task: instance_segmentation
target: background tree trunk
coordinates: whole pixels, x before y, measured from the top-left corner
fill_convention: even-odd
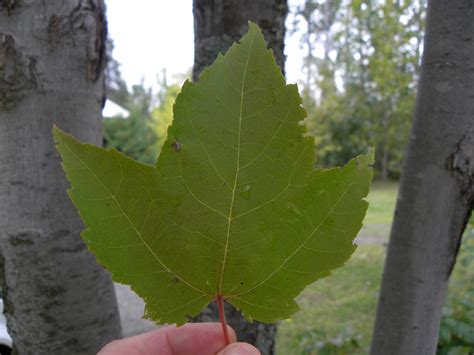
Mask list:
[[[277,64],[281,67],[283,72],[285,59],[284,53],[285,21],[288,9],[286,0],[193,0],[195,44],[195,55],[193,71],[193,80],[196,81],[201,71],[215,60],[219,52],[224,53],[232,43],[240,39],[248,31],[248,21],[252,21],[258,24],[262,30],[268,45],[274,52]],[[226,315],[228,322],[236,331],[238,339],[255,345],[264,354],[274,354],[275,336],[277,328],[275,324],[265,324],[258,322],[249,323],[230,305],[226,303]],[[218,314],[216,304],[211,304],[200,316],[196,317],[196,321],[214,321],[218,319]]]
[[[472,182],[474,178],[474,26],[474,1],[462,1],[434,0],[429,2],[425,43],[414,124],[412,131],[393,224],[375,325],[371,353],[375,355],[382,354],[435,354],[441,314],[450,274],[454,266],[462,235],[472,210],[474,198]]]
[[[95,258],[88,251],[78,235],[84,227],[66,193],[67,183],[52,141],[51,129],[54,123],[81,139],[97,144],[101,143],[101,110],[104,100],[103,70],[106,27],[103,0],[64,0],[32,1],[9,0],[0,2],[0,240],[3,265],[1,276],[9,329],[18,354],[95,354],[103,344],[120,336],[120,321],[112,283],[109,274],[95,262]]]

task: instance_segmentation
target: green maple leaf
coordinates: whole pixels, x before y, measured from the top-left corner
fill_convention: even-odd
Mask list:
[[[358,156],[342,168],[313,170],[314,151],[312,138],[305,137],[301,120],[306,117],[296,85],[287,85],[258,27],[251,23],[249,32],[203,72],[197,84],[186,81],[174,105],[174,120],[156,166],[141,164],[117,152],[81,143],[58,129],[54,128],[54,138],[72,187],[69,193],[87,227],[82,237],[99,262],[111,271],[114,280],[131,286],[146,302],[146,316],[158,322],[183,324],[189,315],[197,315],[214,297],[222,297],[242,311],[247,318],[270,322],[288,317],[299,309],[294,299],[306,286],[343,264],[356,249],[353,240],[360,228],[367,206],[366,197],[371,178],[372,156]]]

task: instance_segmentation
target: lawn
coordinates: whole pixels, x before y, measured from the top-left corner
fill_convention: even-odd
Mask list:
[[[368,199],[370,204],[363,228],[358,239],[360,245],[345,267],[335,270],[332,276],[321,280],[307,287],[298,299],[301,310],[290,319],[280,323],[277,338],[277,354],[322,354],[329,355],[342,354],[367,354],[370,342],[385,254],[389,231],[395,204],[398,185],[394,183],[382,183],[378,182],[373,184]],[[472,255],[474,249],[473,240],[471,240],[471,252],[466,246],[461,249],[460,261],[455,268],[450,287],[448,304],[465,292],[473,280],[472,266],[464,262],[466,255]],[[324,346],[332,351],[317,350]]]
[[[373,182],[368,198],[369,206],[366,217],[364,220],[364,225],[359,235],[358,244],[383,244],[387,242],[390,231],[391,222],[393,217],[398,189],[398,184],[394,182]]]
[[[366,216],[364,220],[364,224],[369,225],[376,225],[391,224],[398,190],[398,183],[392,182],[381,182],[377,181],[372,184],[368,198],[369,206]]]

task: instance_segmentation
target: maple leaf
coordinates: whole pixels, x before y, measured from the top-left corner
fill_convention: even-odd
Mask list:
[[[314,151],[313,139],[304,136],[305,130],[301,122],[306,115],[296,85],[287,85],[257,25],[250,23],[248,33],[202,73],[198,83],[185,82],[174,106],[174,119],[156,166],[141,164],[114,150],[109,150],[82,143],[55,127],[53,134],[71,186],[69,193],[87,227],[81,236],[99,262],[111,271],[114,280],[131,286],[146,302],[146,317],[159,322],[183,324],[189,316],[198,314],[213,298],[225,299],[239,309],[248,319],[270,322],[289,317],[299,308],[293,299],[308,285],[344,264],[356,248],[353,241],[361,227],[367,207],[366,197],[372,174],[372,155],[356,157],[342,168],[323,170],[313,169]]]

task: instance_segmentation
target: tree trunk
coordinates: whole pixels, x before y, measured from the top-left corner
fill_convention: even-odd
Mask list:
[[[106,28],[103,0],[73,1],[52,0],[44,1],[30,1],[10,0],[0,2],[0,238],[2,268],[0,275],[9,329],[17,354],[95,354],[102,345],[120,336],[120,324],[117,305],[110,275],[96,263],[79,236],[83,226],[65,191],[68,186],[52,141],[51,129],[54,123],[83,140],[97,144],[101,142],[101,110],[104,100],[103,69]]]
[[[474,178],[474,20],[474,4],[473,0],[456,2],[445,0],[431,0],[428,7],[427,24],[421,75],[413,128],[411,133],[406,163],[402,179],[388,251],[378,308],[371,353],[375,355],[382,354],[435,354],[440,320],[450,274],[454,266],[462,235],[472,210],[474,198],[472,182]]]
[[[240,39],[248,31],[248,21],[253,21],[261,27],[268,45],[274,52],[277,64],[281,67],[283,72],[285,59],[284,53],[285,21],[288,8],[286,0],[264,0],[260,1],[248,0],[193,0],[195,43],[195,55],[193,73],[193,80],[196,81],[201,71],[215,60],[219,52],[224,53],[232,43]],[[248,323],[231,305],[226,304],[226,317],[229,324],[235,329],[239,341],[243,341],[253,344],[264,354],[274,354],[275,336],[277,328],[275,324],[265,324],[258,322]],[[216,304],[212,304],[195,320],[202,321],[214,321],[218,319],[218,314]]]

